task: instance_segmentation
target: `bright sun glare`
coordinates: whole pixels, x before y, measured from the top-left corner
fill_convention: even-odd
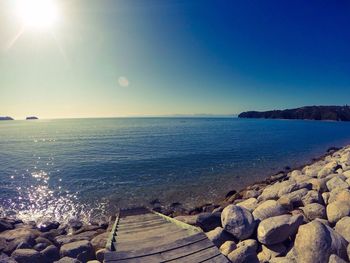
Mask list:
[[[55,1],[53,0],[17,0],[16,12],[22,22],[24,27],[32,29],[39,30],[51,29],[57,22],[59,18],[59,11]]]

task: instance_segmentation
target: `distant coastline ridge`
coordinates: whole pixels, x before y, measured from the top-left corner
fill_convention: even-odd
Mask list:
[[[254,118],[277,119],[293,119],[316,120],[323,120],[346,121],[350,121],[350,106],[346,105],[344,106],[307,106],[298,108],[281,110],[261,111],[262,112],[256,111],[251,111],[243,112],[238,115],[239,118]]]
[[[1,117],[0,115],[0,121],[13,120],[15,119],[12,118],[7,116],[5,117]]]

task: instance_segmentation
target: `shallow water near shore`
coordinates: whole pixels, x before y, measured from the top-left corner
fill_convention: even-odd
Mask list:
[[[332,122],[240,119],[232,118],[113,118],[109,119],[79,119],[24,121],[0,121],[0,199],[1,213],[8,215],[15,214],[25,219],[37,219],[44,216],[63,221],[71,217],[80,217],[85,220],[111,214],[119,207],[147,204],[154,199],[158,199],[163,203],[179,202],[188,207],[213,201],[222,197],[230,190],[240,188],[255,181],[261,180],[287,166],[295,166],[300,165],[322,154],[331,146],[341,146],[350,143],[350,123],[342,122]]]

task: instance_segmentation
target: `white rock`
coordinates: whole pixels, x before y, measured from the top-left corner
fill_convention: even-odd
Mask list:
[[[256,220],[260,220],[260,221],[270,217],[281,215],[286,213],[286,211],[282,206],[281,204],[274,200],[268,200],[264,202],[263,202],[253,211],[253,215]]]
[[[234,205],[229,205],[222,211],[221,218],[223,228],[228,232],[238,239],[241,240],[248,238],[252,235],[256,227],[256,222],[251,213],[245,208]]]

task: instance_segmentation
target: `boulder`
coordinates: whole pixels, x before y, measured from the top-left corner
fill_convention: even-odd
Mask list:
[[[18,245],[26,243],[28,248],[28,246],[31,247],[36,244],[35,243],[35,238],[37,238],[40,234],[40,232],[36,230],[27,228],[17,228],[19,229],[8,230],[1,233],[0,234],[0,251],[2,251],[6,253],[6,254],[10,254],[16,249]]]
[[[217,227],[221,227],[221,214],[220,212],[216,212],[214,213],[205,213],[199,214],[197,218],[196,225],[197,225],[202,228],[204,232],[207,232],[212,230],[216,228]]]
[[[11,255],[12,258],[19,263],[39,263],[43,262],[43,258],[41,254],[37,251],[33,249],[16,249]]]
[[[105,262],[104,261],[105,254],[109,251],[107,249],[103,248],[104,249],[100,249],[96,251],[96,259],[101,262]]]
[[[274,257],[276,258],[272,258],[269,262],[270,263],[296,263],[296,261],[294,259],[286,257]]]
[[[263,220],[259,225],[257,231],[257,237],[259,241],[263,244],[268,245],[272,245],[280,243],[284,241],[291,236],[292,236],[297,232],[298,228],[303,222],[303,217],[300,215],[290,216],[292,215],[281,215],[273,217]]]
[[[281,204],[274,200],[267,200],[259,205],[253,212],[254,219],[258,220],[260,221],[270,217],[281,215],[286,213],[286,211],[282,206]]]
[[[5,254],[0,252],[0,263],[17,263],[14,259],[10,257]]]
[[[56,237],[56,240],[59,245],[61,245],[74,242],[77,241],[87,240],[88,241],[92,240],[93,238],[99,234],[99,232],[97,231],[88,231],[77,234],[71,235],[63,235]]]
[[[44,262],[50,263],[55,261],[58,260],[59,260],[59,250],[56,246],[52,245],[47,246],[45,249],[41,251],[42,256],[44,260]]]
[[[329,258],[329,259],[328,263],[346,263],[348,262],[344,260],[338,256],[334,254],[332,254]]]
[[[230,253],[237,248],[237,246],[235,242],[233,241],[227,241],[220,246],[220,251],[223,255],[227,256]]]
[[[0,232],[2,232],[8,230],[14,229],[14,228],[13,224],[9,223],[8,221],[4,219],[0,219]]]
[[[56,221],[44,221],[39,224],[38,224],[37,228],[42,232],[47,232],[53,229],[57,229],[60,225],[60,223]]]
[[[281,243],[278,244],[268,246],[264,245],[262,245],[262,249],[260,253],[258,254],[258,258],[260,262],[270,262],[271,259],[277,257],[284,255],[286,253],[287,249],[285,245]]]
[[[331,224],[335,224],[336,223],[342,218],[350,215],[350,203],[342,201],[335,201],[327,205],[326,209],[328,220]]]
[[[350,242],[350,217],[346,216],[347,217],[344,217],[337,222],[334,229],[335,229],[336,232],[342,236],[343,236],[343,238],[349,242]]]
[[[217,228],[206,233],[207,236],[209,240],[210,240],[218,247],[219,247],[224,243],[227,241],[232,240],[233,238],[231,235],[222,228],[221,227],[217,227]]]
[[[349,185],[343,180],[338,177],[333,177],[333,178],[329,180],[326,184],[328,189],[330,192],[337,188],[340,189],[348,189],[349,187]]]
[[[343,165],[348,166],[350,165],[350,152],[346,152],[342,154],[340,159],[340,163]]]
[[[332,203],[333,202],[338,200],[339,201],[344,201],[349,202],[350,200],[350,190],[348,189],[336,188],[331,192],[329,193],[328,204]],[[339,195],[339,200],[338,198]]]
[[[81,261],[70,257],[64,257],[59,260],[54,262],[55,263],[82,263]]]
[[[318,173],[318,178],[323,178],[329,175],[330,174],[334,173],[339,167],[337,161],[330,161],[330,162],[323,166]]]
[[[346,259],[347,255],[346,249],[347,245],[347,241],[329,227],[323,224],[317,220],[315,220],[307,224],[300,226],[295,240],[294,245],[295,254],[297,258],[298,262],[309,263],[328,263],[329,258],[331,254],[335,254],[339,256],[344,259]]]
[[[288,194],[284,195],[279,198],[278,202],[283,205],[286,206],[298,207],[303,205],[302,202],[302,198],[307,194],[309,190],[307,188],[303,188],[298,190],[297,190]]]
[[[312,203],[324,204],[322,196],[320,192],[314,190],[310,190],[301,200],[303,205],[305,206]]]
[[[243,201],[236,204],[236,205],[244,208],[251,212],[253,212],[253,211],[258,205],[258,200],[255,198],[251,198],[247,199]]]
[[[278,199],[280,190],[293,184],[295,183],[287,179],[287,181],[279,182],[276,183],[272,185],[270,185],[266,187],[258,198],[259,203],[261,201],[262,201],[274,199]]]
[[[104,232],[106,233],[103,233],[94,237],[91,241],[91,243],[93,247],[95,250],[96,251],[102,248],[105,248],[106,246],[107,241],[109,233],[108,232]]]
[[[221,217],[222,225],[225,230],[230,233],[235,237],[240,240],[248,238],[252,235],[256,227],[256,222],[254,219],[252,214],[245,208],[234,205],[228,205],[222,212]]]
[[[311,182],[312,188],[312,189],[321,193],[328,191],[328,189],[326,185],[327,180],[323,178],[324,179],[318,178],[313,178],[308,181],[310,184]]]
[[[254,240],[246,240],[237,244],[237,248],[230,253],[229,253],[227,257],[231,262],[240,263],[258,263],[259,261],[257,257],[257,242]]]
[[[317,218],[324,219],[328,218],[327,217],[326,212],[326,208],[322,205],[318,203],[313,203],[306,205],[307,206],[301,208],[305,215],[308,220],[311,221]]]
[[[67,256],[72,258],[76,258],[81,261],[86,262],[86,261],[94,259],[94,253],[93,248],[90,242],[85,240],[81,241],[77,241],[72,243],[64,244],[60,249],[60,253],[61,257],[63,257]]]

